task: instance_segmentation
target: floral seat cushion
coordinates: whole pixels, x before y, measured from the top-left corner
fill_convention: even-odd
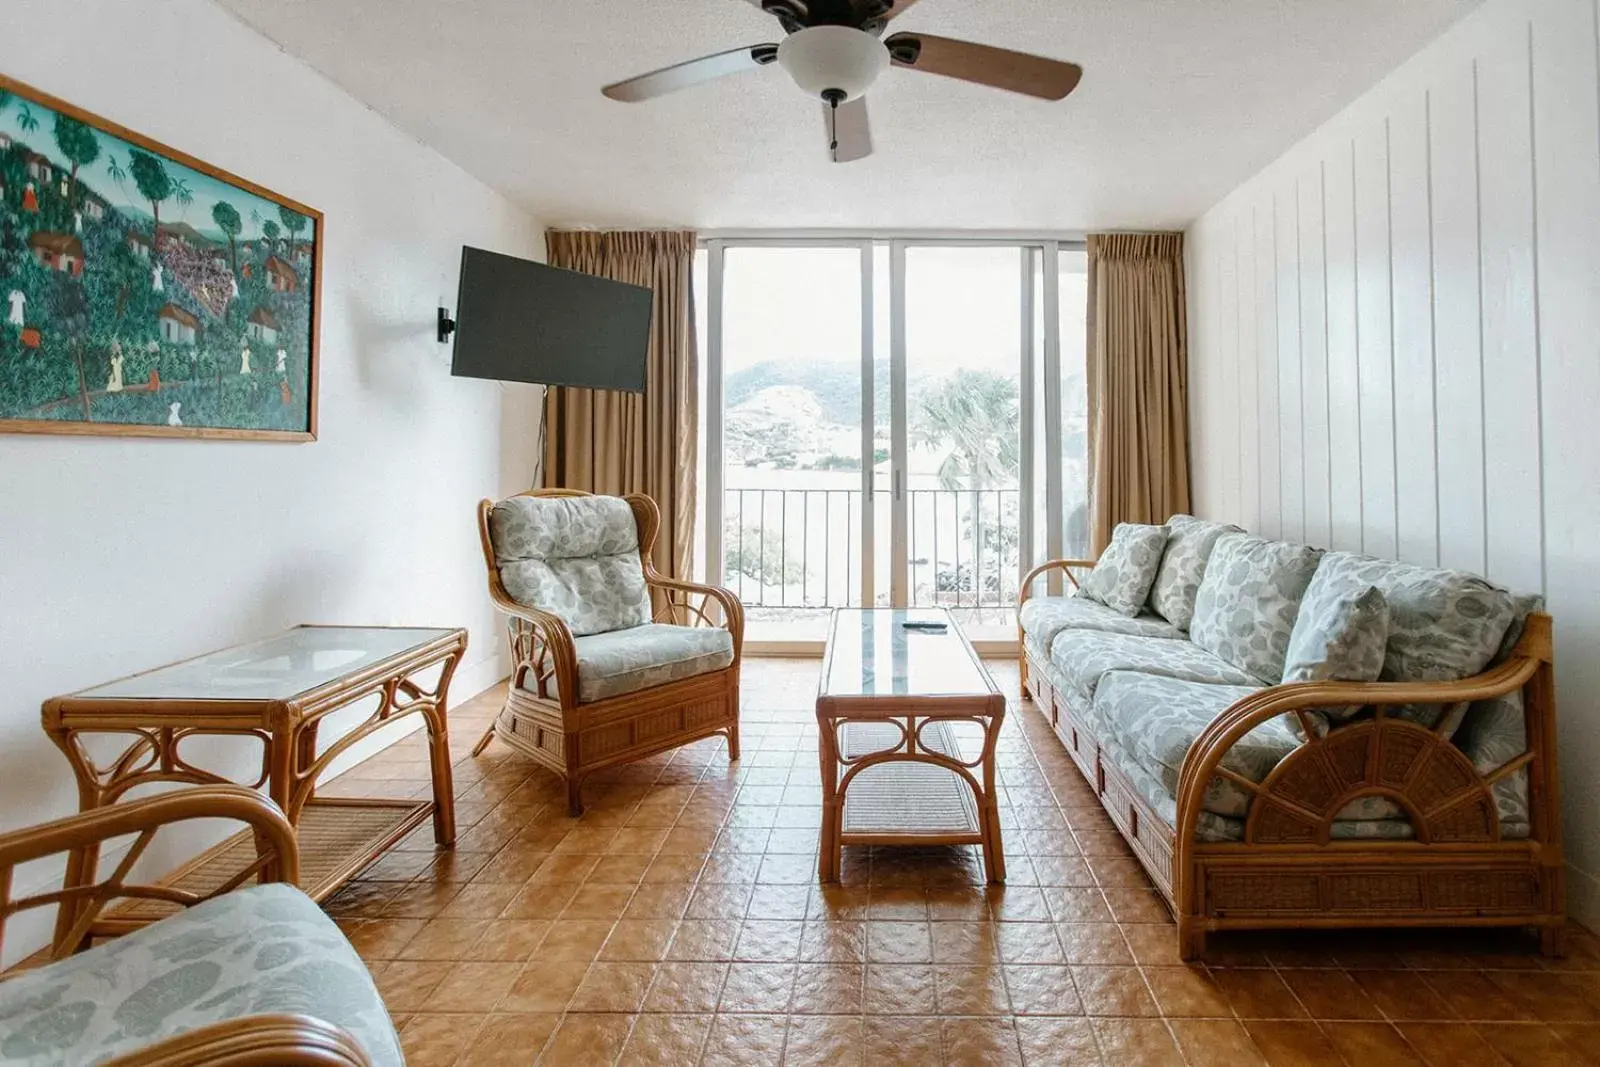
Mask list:
[[[1105,731],[1147,772],[1156,778],[1170,794],[1176,794],[1184,758],[1200,733],[1230,705],[1261,690],[1259,686],[1207,684],[1133,671],[1113,671],[1102,679],[1094,699],[1095,714]],[[1222,759],[1223,766],[1259,783],[1299,742],[1280,717],[1263,724],[1241,738]],[[1242,787],[1227,779],[1217,776],[1207,791],[1204,809],[1225,816],[1243,816],[1252,798]]]
[[[246,888],[197,905],[160,922],[67,959],[0,983],[0,1063],[60,1067],[97,1063],[226,1019],[270,1013],[306,1014],[345,1028],[362,1046],[375,1067],[402,1067],[404,1062],[394,1026],[365,965],[335,925],[310,898],[291,886],[275,884]]]
[[[1060,632],[1067,629],[1084,629],[1146,637],[1175,639],[1184,637],[1180,630],[1165,619],[1150,613],[1129,617],[1084,596],[1068,597],[1035,597],[1024,603],[1019,614],[1019,622],[1025,635],[1046,650]]]
[[[1104,677],[1093,702],[1099,729],[1171,798],[1176,795],[1184,759],[1194,742],[1213,720],[1235,702],[1259,691],[1261,687],[1205,684],[1121,670]],[[1232,745],[1219,764],[1259,784],[1301,743],[1290,718],[1281,715],[1257,726]],[[1248,790],[1228,779],[1217,775],[1209,784],[1201,806],[1204,811],[1227,818],[1244,818],[1253,799]],[[1405,822],[1401,811],[1392,801],[1381,797],[1360,797],[1341,810],[1335,818],[1339,824]],[[1410,832],[1408,823],[1405,832],[1389,826],[1353,832],[1347,828],[1342,835],[1386,837]]]
[[[616,497],[541,497],[517,496],[494,505],[489,518],[490,536],[501,580],[507,594],[518,603],[560,616],[575,637],[640,626],[650,621],[651,605],[640,556],[636,519],[628,502]]]
[[[1113,671],[1134,671],[1200,683],[1260,687],[1257,680],[1213,654],[1186,641],[1083,630],[1063,630],[1052,643],[1050,657],[1065,682],[1086,702],[1093,699],[1098,685],[1104,676]]]
[[[649,624],[628,629],[575,638],[580,703],[589,703],[726,668],[735,658],[731,632],[720,628]]]

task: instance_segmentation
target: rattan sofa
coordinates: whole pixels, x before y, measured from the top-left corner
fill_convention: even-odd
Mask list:
[[[1412,644],[1430,639],[1425,626],[1456,604],[1438,589],[1469,590],[1474,604],[1510,602],[1510,618],[1483,664],[1461,677],[1396,678],[1393,636],[1379,681],[1304,681],[1285,684],[1246,675],[1191,643],[1188,630],[1147,606],[1130,618],[1079,595],[1036,595],[1040,585],[1075,594],[1094,560],[1053,560],[1035,569],[1023,582],[1019,613],[1024,691],[1054,730],[1176,916],[1182,958],[1203,956],[1209,932],[1240,929],[1418,926],[1523,926],[1536,929],[1546,954],[1563,950],[1564,894],[1551,653],[1551,619],[1533,598],[1514,596],[1471,576],[1328,552],[1314,566],[1358,568],[1391,596],[1390,613],[1404,612]],[[1190,573],[1189,606],[1199,586],[1225,577]],[[1349,713],[1343,720],[1321,720],[1319,708]],[[1244,533],[1215,527],[1210,542]]]

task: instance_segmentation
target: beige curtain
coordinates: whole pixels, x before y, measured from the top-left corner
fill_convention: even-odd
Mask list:
[[[1104,549],[1117,522],[1163,523],[1171,514],[1190,510],[1188,442],[1186,300],[1182,233],[1091,235],[1088,240],[1089,273],[1088,374],[1090,463],[1092,474],[1092,541],[1096,554]]]
[[[662,524],[654,555],[656,568],[670,577],[687,577],[691,572],[697,484],[698,375],[691,287],[697,236],[691,232],[576,232],[551,230],[546,234],[549,264],[652,289],[655,298],[644,395],[551,386],[546,392],[544,482],[546,488],[570,488],[610,495],[642,493],[651,497],[661,510]]]

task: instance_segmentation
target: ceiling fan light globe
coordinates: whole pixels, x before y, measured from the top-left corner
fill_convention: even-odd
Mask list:
[[[801,30],[786,37],[779,48],[778,62],[802,90],[816,98],[832,91],[843,92],[845,101],[854,100],[864,95],[890,64],[889,50],[880,39],[866,32],[848,27],[825,25]]]

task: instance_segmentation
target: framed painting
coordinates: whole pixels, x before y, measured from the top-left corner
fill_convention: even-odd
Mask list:
[[[323,219],[321,213],[0,74],[0,432],[128,435],[309,441],[316,438],[319,319]]]

